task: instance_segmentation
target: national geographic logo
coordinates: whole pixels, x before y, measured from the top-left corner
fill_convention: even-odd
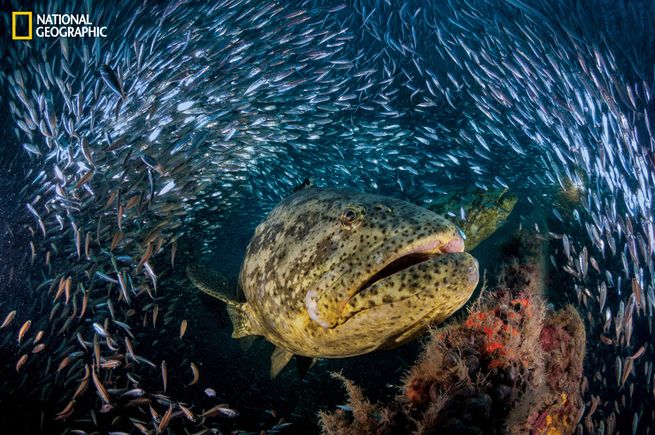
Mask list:
[[[55,38],[59,37],[70,38],[98,37],[103,38],[107,37],[107,27],[103,26],[97,26],[92,23],[88,14],[36,14],[36,23],[33,23],[33,13],[30,11],[14,11],[12,14],[12,40],[33,40],[33,26],[36,24],[34,33],[38,38]]]
[[[23,12],[14,11],[12,14],[12,40],[32,40],[32,12]]]

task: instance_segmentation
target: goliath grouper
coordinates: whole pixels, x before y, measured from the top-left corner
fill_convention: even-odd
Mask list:
[[[379,349],[396,347],[418,336],[432,323],[442,322],[464,305],[476,287],[479,277],[477,260],[464,251],[464,242],[457,227],[436,213],[402,200],[352,191],[320,188],[306,188],[291,195],[280,203],[257,228],[247,248],[240,274],[240,285],[247,302],[238,302],[227,295],[216,274],[203,267],[190,267],[187,271],[192,282],[203,291],[225,302],[234,327],[233,337],[238,338],[253,335],[263,336],[276,346],[272,359],[271,375],[275,376],[294,355],[335,358],[359,355]]]

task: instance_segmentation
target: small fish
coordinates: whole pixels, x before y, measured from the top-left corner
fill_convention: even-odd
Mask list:
[[[153,251],[153,243],[149,242],[147,246],[146,250],[143,255],[136,268],[138,272],[144,264],[148,261]]]
[[[83,379],[78,386],[78,387],[74,393],[73,397],[74,399],[80,396],[85,392],[88,387],[88,383],[89,383],[88,379]]]
[[[197,367],[194,363],[190,363],[190,366],[193,374],[193,378],[191,382],[187,385],[190,386],[194,385],[198,382],[199,378],[199,371]]]
[[[226,417],[231,418],[235,418],[239,416],[239,412],[233,409],[224,407],[216,407],[216,411],[220,414]]]
[[[175,182],[173,181],[171,181],[165,185],[159,192],[157,195],[160,196],[164,195],[169,192],[175,187]]]
[[[289,422],[281,422],[279,423],[278,423],[271,428],[272,431],[278,431],[286,429],[293,425]]]
[[[99,364],[100,368],[107,369],[114,369],[120,367],[122,364],[121,360],[111,359],[102,362]]]
[[[2,329],[10,325],[15,317],[17,313],[17,311],[15,310],[13,310],[6,316],[4,320],[0,326],[0,329]]]
[[[153,327],[156,327],[159,309],[159,307],[156,303],[155,305],[152,312],[152,319]]]
[[[641,346],[633,355],[628,357],[628,359],[633,360],[635,360],[642,356],[645,352],[646,350],[645,346]]]
[[[22,145],[25,150],[29,153],[37,156],[41,156],[42,154],[38,147],[35,145],[27,143],[23,143]]]
[[[84,316],[85,315],[88,304],[88,293],[86,292],[85,291],[82,300],[82,305],[81,310],[79,315],[79,319],[82,319]]]
[[[81,177],[75,186],[75,189],[78,189],[90,181],[94,175],[94,171],[93,170],[89,170],[86,174]]]
[[[73,411],[76,402],[75,399],[73,399],[56,415],[55,420],[61,420],[65,419],[71,415]]]
[[[128,397],[132,398],[144,396],[145,392],[143,389],[138,388],[134,388],[125,392],[120,396],[124,397]]]
[[[239,415],[238,411],[227,407],[227,404],[220,404],[213,407],[199,415],[200,419],[201,418],[217,414],[220,414],[225,416],[231,418],[237,417]]]
[[[95,370],[92,370],[91,373],[92,379],[98,393],[98,394],[105,403],[108,404],[110,403],[110,397],[107,391],[99,379],[95,372]]]
[[[95,162],[92,155],[91,150],[90,150],[88,141],[85,137],[82,140],[82,151],[83,155],[87,161],[91,166],[95,166]]]
[[[178,406],[187,419],[188,419],[193,422],[197,421],[196,420],[196,417],[190,409],[178,403]]]
[[[112,278],[104,273],[99,271],[95,271],[95,274],[100,278],[108,282],[115,283],[113,284],[118,284],[118,280]]]
[[[103,64],[100,71],[100,75],[109,88],[115,93],[123,99],[127,98],[126,97],[121,80],[119,78],[114,70],[107,64]]]
[[[625,361],[623,368],[622,376],[620,382],[619,388],[622,388],[630,374],[631,374],[633,365],[634,359],[628,357]]]
[[[183,319],[180,325],[180,329],[179,338],[182,339],[186,332],[188,323],[186,319]]]
[[[57,370],[59,372],[69,365],[70,363],[70,358],[67,356],[63,358],[60,363]]]
[[[27,362],[28,356],[27,354],[23,354],[18,360],[16,364],[16,371],[19,372],[21,367]]]
[[[110,335],[109,334],[102,325],[99,324],[95,322],[94,321],[93,326],[94,330],[101,336],[103,337],[107,337]]]
[[[31,320],[27,320],[22,326],[19,331],[18,336],[18,341],[19,345],[22,339],[25,335],[29,329],[31,325]]]
[[[96,367],[99,367],[101,363],[101,352],[99,343],[98,336],[97,334],[94,334],[93,341],[93,348]]]
[[[606,345],[611,345],[613,344],[613,340],[608,337],[604,335],[600,335],[600,341]]]
[[[166,392],[167,388],[167,370],[166,361],[164,360],[162,360],[161,367],[161,372],[163,387],[163,391]]]
[[[171,405],[170,404],[168,409],[162,418],[158,427],[157,428],[157,433],[161,433],[165,430],[169,423],[173,410],[173,406]]]

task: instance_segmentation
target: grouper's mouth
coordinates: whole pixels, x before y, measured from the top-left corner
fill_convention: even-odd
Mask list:
[[[351,297],[365,290],[374,284],[394,274],[402,272],[411,267],[430,260],[440,255],[448,253],[456,253],[464,251],[464,241],[461,237],[456,237],[444,244],[434,239],[410,248],[391,258],[384,267],[377,272],[366,281],[353,293]]]
[[[455,236],[445,240],[442,235],[435,235],[412,241],[404,246],[390,250],[391,243],[384,243],[368,254],[374,261],[368,265],[364,274],[355,269],[339,277],[327,275],[330,283],[328,287],[334,291],[328,296],[324,296],[324,301],[319,302],[321,295],[314,288],[308,291],[305,298],[305,305],[310,318],[324,328],[331,328],[346,321],[363,302],[368,307],[375,305],[390,303],[402,296],[390,290],[386,295],[384,291],[376,293],[376,288],[384,288],[386,281],[402,282],[403,278],[412,277],[423,263],[429,262],[431,267],[434,262],[444,265],[460,255],[470,257],[464,250],[464,242],[461,237]],[[455,267],[451,272],[444,270],[440,273],[452,273],[455,280],[460,273],[468,273]],[[477,267],[473,279],[477,282]],[[373,292],[372,296],[368,295],[369,291]],[[449,260],[439,261],[443,258]],[[465,282],[471,281],[465,278]]]

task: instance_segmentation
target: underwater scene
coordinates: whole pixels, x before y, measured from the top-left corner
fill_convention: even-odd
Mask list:
[[[655,3],[648,0],[319,0],[31,1],[3,0],[0,18],[0,425],[2,434],[650,434],[655,426],[653,314],[655,310],[655,29]]]

